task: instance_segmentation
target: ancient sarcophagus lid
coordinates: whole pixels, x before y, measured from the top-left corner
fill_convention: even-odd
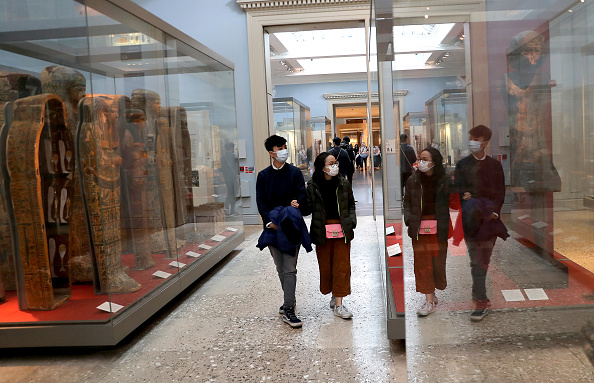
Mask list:
[[[10,178],[10,188],[15,215],[15,221],[18,243],[18,259],[24,275],[24,281],[19,281],[20,286],[25,292],[27,305],[24,309],[51,310],[62,304],[71,296],[67,257],[68,239],[68,202],[70,191],[67,177],[72,168],[73,161],[72,138],[65,125],[66,113],[62,100],[57,95],[43,94],[17,100],[14,104],[13,115],[13,122],[8,132],[7,145],[7,166]]]

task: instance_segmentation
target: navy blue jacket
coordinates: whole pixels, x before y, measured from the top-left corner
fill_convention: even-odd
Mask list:
[[[468,200],[463,200],[461,204],[462,222],[466,241],[476,242],[489,240],[494,237],[499,237],[505,240],[509,237],[508,231],[499,217],[489,221],[485,219],[490,216],[495,210],[495,206],[493,202],[486,198],[471,198]]]
[[[300,169],[290,164],[286,163],[281,169],[275,170],[271,165],[258,173],[256,187],[256,200],[259,212],[263,221],[264,227],[271,221],[269,215],[272,210],[277,207],[285,207],[290,206],[292,200],[297,200],[302,216],[306,216],[312,213],[308,205],[304,178]]]
[[[313,251],[312,242],[302,215],[299,209],[290,206],[288,207],[279,207],[275,208],[269,212],[269,217],[274,224],[278,226],[277,230],[265,228],[258,241],[257,247],[262,251],[265,247],[272,246],[278,248],[281,252],[292,255],[295,255],[301,245],[309,252]]]

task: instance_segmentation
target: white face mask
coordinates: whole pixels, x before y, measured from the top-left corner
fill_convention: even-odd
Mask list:
[[[283,163],[288,159],[289,153],[287,149],[282,149],[276,152],[276,160],[282,163]]]
[[[324,170],[325,173],[332,177],[336,176],[339,172],[339,166],[338,164],[334,164],[330,166],[329,167],[329,171],[326,171]]]
[[[428,171],[434,167],[434,165],[430,167],[429,166],[427,161],[421,160],[420,160],[418,164],[418,168],[420,171],[424,173]]]
[[[469,149],[472,153],[476,153],[481,151],[481,147],[482,143],[478,141],[471,140],[468,144]]]

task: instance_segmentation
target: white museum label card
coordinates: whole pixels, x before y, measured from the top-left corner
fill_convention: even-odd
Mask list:
[[[174,261],[173,261],[168,265],[179,268],[183,268],[186,264],[180,262]]]
[[[201,254],[191,251],[188,251],[186,254],[187,256],[197,258],[201,256]]]
[[[172,274],[162,271],[159,270],[152,274],[154,276],[165,279],[171,276]]]
[[[529,300],[549,300],[549,298],[544,289],[540,288],[536,288],[532,289],[523,289],[526,294]]]
[[[520,289],[516,289],[512,290],[501,290],[502,293],[506,301],[510,302],[517,301],[524,301],[526,300],[523,295]]]
[[[537,228],[537,229],[541,229],[549,225],[541,221],[538,221],[536,222],[531,225]]]
[[[118,311],[124,307],[124,306],[115,303],[114,304],[107,301],[96,307],[98,308],[97,309],[107,312],[114,313]]]
[[[197,247],[207,250],[209,250],[213,247],[205,244],[201,244]]]
[[[516,219],[520,220],[523,220],[529,217],[529,215],[522,215],[524,216],[520,216]]]
[[[211,239],[215,241],[220,242],[226,239],[226,237],[221,235],[216,235],[211,238]]]
[[[395,232],[395,230],[393,226],[390,226],[386,228],[386,235],[394,234]]]
[[[226,230],[229,231],[235,232],[239,230],[238,229],[231,227],[227,227]]]
[[[388,256],[394,256],[399,254],[403,252],[402,251],[399,243],[395,243],[397,244],[392,245],[387,248],[388,254]]]

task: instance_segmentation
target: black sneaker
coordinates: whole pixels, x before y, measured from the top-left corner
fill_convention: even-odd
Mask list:
[[[284,305],[282,305],[281,307],[280,305],[279,311],[279,315],[283,315],[284,313]],[[296,303],[294,303],[293,307],[293,311],[294,311],[296,307]]]
[[[470,317],[471,321],[481,321],[488,313],[488,308],[477,308],[472,312]]]
[[[288,308],[284,310],[284,313],[282,318],[285,323],[289,324],[292,328],[297,328],[302,326],[302,322],[295,314],[294,309],[290,308],[291,309]]]

